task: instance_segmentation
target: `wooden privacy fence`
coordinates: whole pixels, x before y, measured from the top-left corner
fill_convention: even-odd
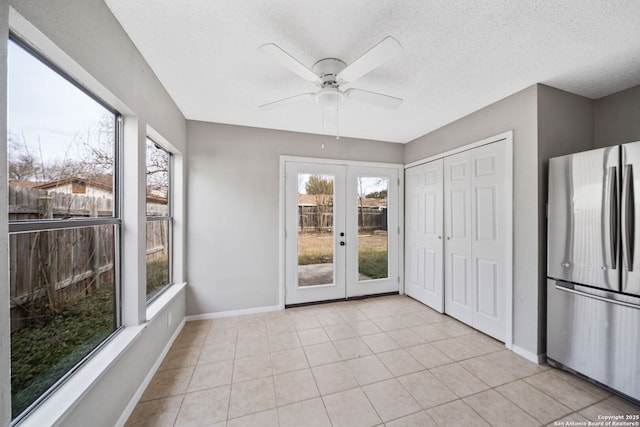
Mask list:
[[[298,205],[298,227],[300,232],[307,232],[330,231],[333,229],[333,206],[302,206]],[[387,230],[387,212],[386,208],[381,209],[377,208],[363,207],[358,206],[358,226],[361,228]]]
[[[45,304],[54,311],[91,293],[101,286],[109,286],[114,283],[115,237],[115,225],[102,225],[10,234],[9,240],[10,262],[10,298],[12,332],[22,327],[22,319],[30,311]],[[111,216],[113,211],[111,197],[92,197],[17,186],[9,186],[9,219],[13,221],[40,219],[87,218],[93,217]],[[168,234],[160,221],[147,228],[147,247],[152,249],[153,257],[166,253]]]

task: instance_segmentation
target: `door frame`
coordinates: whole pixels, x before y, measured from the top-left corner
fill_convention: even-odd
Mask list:
[[[285,164],[288,162],[337,165],[356,167],[375,167],[397,169],[398,175],[398,266],[399,283],[398,290],[400,295],[404,294],[404,165],[400,163],[390,163],[346,160],[280,155],[279,162],[279,218],[278,235],[279,239],[278,256],[279,261],[278,266],[278,278],[279,282],[278,291],[278,304],[280,309],[285,309],[286,276],[285,265],[286,261],[285,244],[285,236],[286,224],[285,220],[286,208],[286,190],[285,177],[286,173]]]
[[[482,146],[504,140],[505,142],[505,172],[507,176],[511,178],[505,184],[505,192],[510,195],[506,203],[505,211],[507,211],[505,227],[507,251],[506,270],[506,277],[509,279],[505,290],[505,302],[506,306],[505,315],[505,347],[509,349],[513,349],[513,241],[513,129],[497,135],[464,145],[460,147],[428,157],[405,165],[403,169],[408,169],[423,164],[476,148]]]

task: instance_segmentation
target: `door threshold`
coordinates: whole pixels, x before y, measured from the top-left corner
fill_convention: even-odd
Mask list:
[[[337,299],[325,300],[309,302],[300,303],[292,304],[285,304],[285,309],[290,308],[294,308],[332,303],[339,302],[347,301],[362,300],[372,298],[383,297],[388,296],[399,295],[399,290],[394,292],[390,292],[368,295],[356,296]]]

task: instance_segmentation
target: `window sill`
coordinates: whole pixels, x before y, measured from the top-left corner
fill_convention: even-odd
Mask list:
[[[46,425],[53,425],[66,417],[92,387],[106,372],[111,365],[116,362],[119,358],[137,339],[145,327],[145,323],[137,326],[121,328],[103,348],[89,360],[73,375],[21,421],[17,425],[21,427],[38,427]]]
[[[173,284],[147,307],[147,323],[135,326],[123,327],[89,360],[73,375],[27,416],[18,422],[15,426],[24,427],[40,427],[46,425],[56,425],[65,419],[91,389],[138,339],[146,327],[179,292],[185,287],[187,283]]]
[[[186,283],[176,283],[169,286],[148,305],[146,311],[146,316],[147,322],[154,320],[163,309],[186,285]]]

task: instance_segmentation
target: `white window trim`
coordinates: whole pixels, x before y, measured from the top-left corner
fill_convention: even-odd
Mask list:
[[[137,254],[129,259],[143,259],[138,255],[146,253],[144,234],[146,217],[145,204],[146,200],[145,183],[139,175],[144,175],[144,150],[142,150],[147,134],[173,154],[174,158],[174,204],[173,285],[147,307],[145,299],[145,282],[139,280],[145,264],[139,260],[134,267],[124,271],[126,259],[122,260],[121,284],[138,283],[137,289],[123,289],[121,299],[122,325],[100,349],[71,376],[19,422],[20,427],[27,426],[57,425],[65,419],[91,389],[140,337],[149,322],[154,320],[185,288],[184,242],[185,202],[184,155],[150,126],[143,127],[135,113],[115,95],[13,8],[9,5],[9,26],[10,30],[88,90],[120,112],[124,123],[123,133],[119,155],[132,162],[122,161],[120,165],[120,184],[124,183],[123,176],[126,168],[131,168],[134,161],[136,171],[128,171],[132,174],[137,173],[139,184],[131,194],[136,196],[125,201],[121,196],[122,208],[121,215],[122,227],[127,230],[121,241],[122,251],[136,249]],[[0,393],[10,399],[10,382],[7,375],[0,384]],[[0,373],[9,373],[10,360],[0,360]],[[10,336],[6,334],[2,336],[2,348],[10,348]],[[9,311],[0,310],[0,314],[8,321]],[[122,141],[138,141],[138,144],[127,144]],[[130,211],[132,215],[125,211],[125,205]],[[0,422],[6,421],[2,416]],[[185,319],[174,319],[181,322]]]

